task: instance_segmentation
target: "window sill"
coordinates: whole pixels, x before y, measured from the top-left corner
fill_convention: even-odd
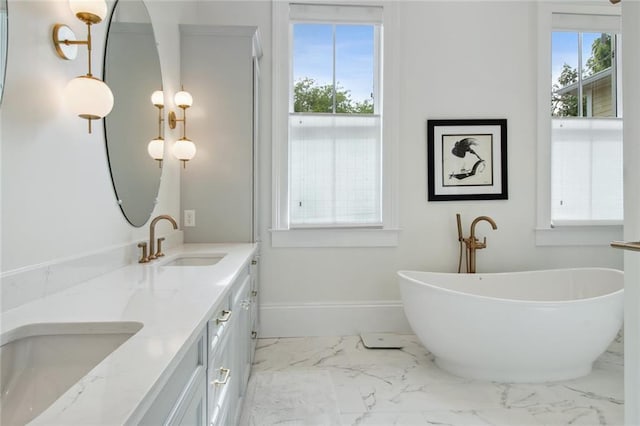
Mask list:
[[[289,230],[271,229],[271,243],[272,247],[280,248],[291,247],[304,247],[308,248],[319,247],[397,247],[400,229],[362,229],[354,228],[342,229],[333,228],[329,229],[297,229]]]
[[[623,239],[623,225],[582,225],[580,226],[557,226],[553,228],[543,228],[536,229],[536,246],[608,246],[611,241]]]

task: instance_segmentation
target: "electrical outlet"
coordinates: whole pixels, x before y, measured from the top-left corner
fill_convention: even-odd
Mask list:
[[[195,210],[184,210],[183,221],[184,219],[184,226],[187,227],[195,227],[196,225],[195,214]]]

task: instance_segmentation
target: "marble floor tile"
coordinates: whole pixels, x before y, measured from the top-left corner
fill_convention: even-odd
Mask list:
[[[457,377],[438,368],[433,361],[433,357],[413,335],[402,336],[403,349],[366,349],[358,336],[337,337],[263,339],[259,341],[250,381],[250,390],[243,409],[243,425],[300,424],[345,425],[490,425],[504,426],[531,425],[623,425],[623,370],[622,341],[617,341],[596,361],[592,374],[575,380],[538,384],[517,384],[486,382]]]
[[[531,425],[540,426],[540,422],[526,410],[510,409],[505,410],[464,410],[436,411],[424,412],[423,415],[429,425],[446,425],[475,426],[479,425],[506,426],[527,426]]]
[[[335,393],[328,373],[320,370],[287,370],[289,371],[259,372],[253,374],[249,386],[240,424],[249,426],[258,425],[333,425],[340,424],[340,418]]]
[[[419,412],[395,413],[375,413],[364,411],[366,412],[350,413],[345,413],[341,415],[342,425],[373,425],[386,425],[410,426],[415,425],[428,425],[427,419]]]

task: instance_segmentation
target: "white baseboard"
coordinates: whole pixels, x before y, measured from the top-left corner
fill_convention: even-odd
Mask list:
[[[327,336],[336,336],[357,335],[364,332],[383,332],[407,334],[412,332],[405,316],[401,301],[362,301],[364,302],[341,303],[270,304],[260,304],[260,327],[259,338],[288,337]]]

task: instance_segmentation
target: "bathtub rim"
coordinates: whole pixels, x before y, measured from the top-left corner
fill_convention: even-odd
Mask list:
[[[537,307],[541,307],[548,306],[553,307],[563,304],[584,304],[597,301],[606,298],[610,298],[624,292],[624,281],[620,288],[612,292],[593,297],[575,299],[543,301],[541,300],[533,300],[511,299],[502,297],[481,295],[455,290],[424,282],[408,276],[405,274],[412,272],[433,274],[443,276],[464,275],[487,276],[520,275],[535,273],[551,272],[558,271],[592,271],[596,270],[616,272],[624,275],[624,271],[615,268],[597,267],[579,267],[575,268],[562,268],[535,270],[518,271],[508,272],[493,272],[469,274],[462,274],[451,272],[437,272],[403,269],[396,272],[399,278],[453,295],[472,297],[497,303],[502,303],[528,305],[533,305]]]

